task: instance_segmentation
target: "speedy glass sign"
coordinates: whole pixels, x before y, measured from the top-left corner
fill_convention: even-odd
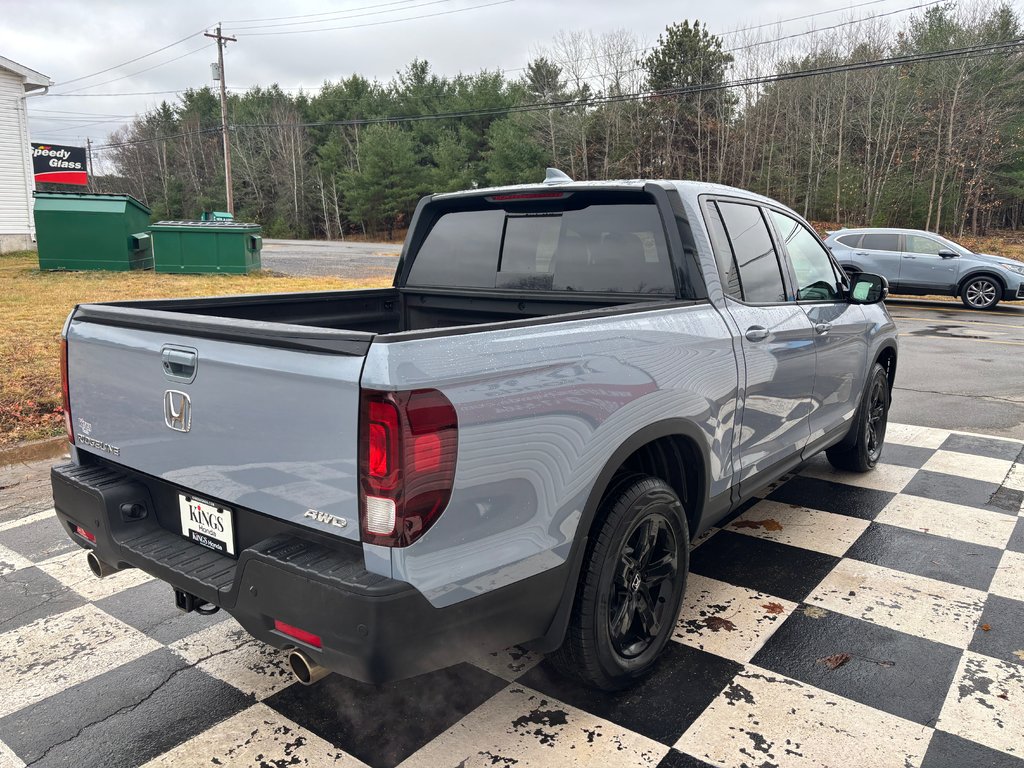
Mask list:
[[[36,183],[54,183],[78,185],[88,185],[87,173],[86,148],[39,143],[32,142],[33,173]]]

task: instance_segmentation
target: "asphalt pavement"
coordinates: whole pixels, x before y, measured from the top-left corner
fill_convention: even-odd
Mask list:
[[[899,359],[891,415],[893,421],[946,429],[970,431],[1024,440],[1024,305],[1002,303],[993,310],[982,312],[969,310],[958,302],[927,301],[895,298],[886,302],[899,330]]]

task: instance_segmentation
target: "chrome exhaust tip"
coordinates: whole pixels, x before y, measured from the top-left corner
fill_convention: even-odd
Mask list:
[[[297,650],[292,650],[288,656],[288,661],[289,667],[297,680],[304,685],[312,685],[330,674],[330,670],[323,667],[318,664],[301,651]]]
[[[87,553],[87,562],[90,569],[97,578],[103,578],[119,571],[120,569],[99,559],[95,552],[91,551]]]

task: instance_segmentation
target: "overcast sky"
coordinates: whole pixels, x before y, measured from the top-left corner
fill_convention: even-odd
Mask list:
[[[539,45],[546,45],[559,30],[590,29],[599,33],[626,28],[649,45],[670,22],[699,18],[718,33],[822,11],[837,11],[781,25],[777,34],[791,34],[861,16],[909,8],[928,0],[819,0],[720,0],[698,4],[657,0],[309,0],[287,3],[258,0],[215,3],[186,0],[159,3],[141,0],[0,0],[0,54],[49,76],[55,84],[48,95],[28,99],[32,140],[78,145],[88,137],[100,144],[114,128],[166,99],[174,101],[174,91],[211,84],[210,63],[217,58],[213,42],[200,34],[138,61],[117,66],[223,21],[225,34],[236,34],[239,42],[228,45],[226,57],[227,84],[233,88],[276,83],[285,88],[305,86],[315,90],[325,79],[336,80],[354,73],[386,81],[415,57],[426,59],[439,74],[495,69],[514,70],[525,65]],[[327,27],[350,27],[292,34],[262,34]],[[116,68],[87,79],[71,81],[112,67]]]

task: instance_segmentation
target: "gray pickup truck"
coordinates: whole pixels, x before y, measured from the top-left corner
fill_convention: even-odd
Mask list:
[[[649,671],[672,633],[684,591],[690,542],[772,481],[823,449],[839,468],[869,471],[881,452],[897,358],[896,332],[884,305],[885,279],[862,273],[848,278],[800,216],[768,198],[720,185],[667,181],[564,183],[548,183],[429,196],[417,206],[392,287],[371,290],[78,305],[63,332],[64,397],[73,461],[51,471],[56,513],[99,577],[133,566],[169,583],[182,610],[229,611],[252,636],[289,652],[293,672],[306,684],[334,671],[366,682],[384,682],[427,672],[513,644],[530,643],[571,675],[604,689],[624,688]]]

